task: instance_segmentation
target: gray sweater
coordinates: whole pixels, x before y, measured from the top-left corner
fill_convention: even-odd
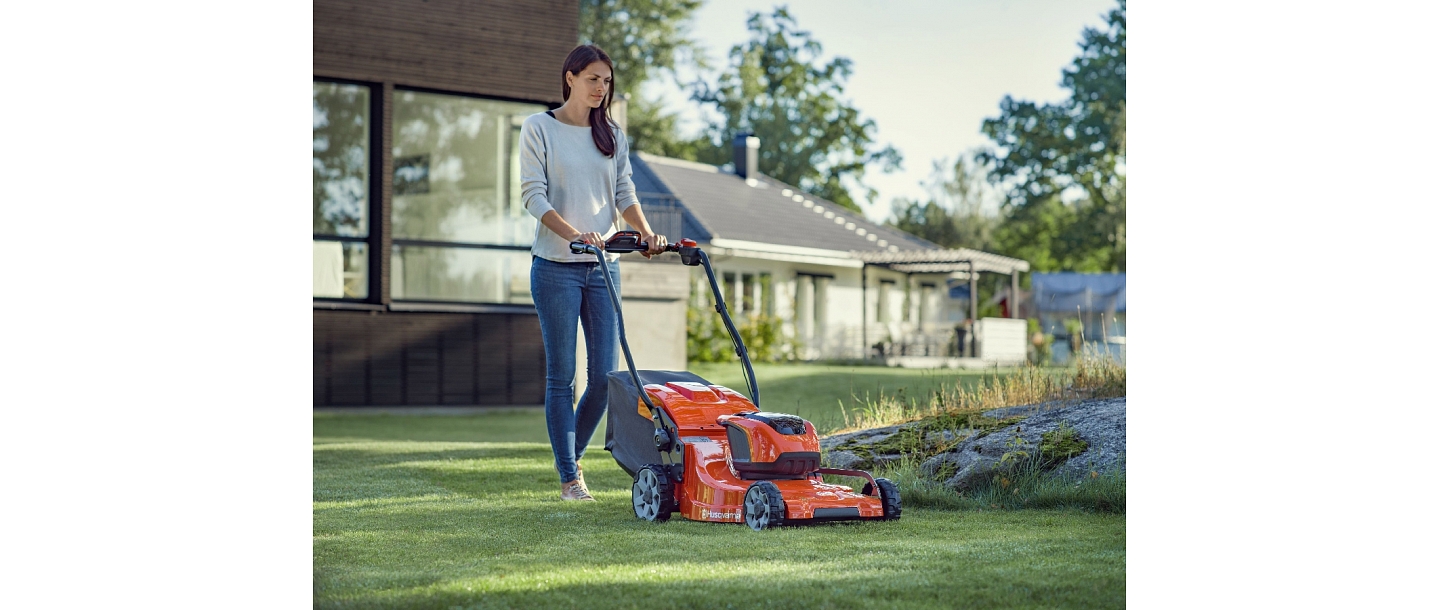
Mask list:
[[[580,232],[596,232],[607,237],[614,231],[624,210],[637,203],[628,156],[628,144],[623,133],[616,127],[616,151],[614,157],[607,157],[600,152],[592,139],[591,128],[568,125],[544,113],[528,116],[523,123],[520,142],[521,197],[528,212],[538,219],[552,209]],[[531,253],[555,262],[594,262],[593,255],[572,254],[566,240],[538,222]],[[615,260],[619,255],[607,255],[607,260]]]

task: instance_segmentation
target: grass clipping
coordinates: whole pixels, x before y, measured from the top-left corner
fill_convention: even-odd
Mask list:
[[[929,443],[930,431],[961,426],[987,434],[1024,418],[989,419],[982,413],[999,408],[1043,404],[1054,409],[1088,399],[1123,397],[1126,391],[1126,367],[1106,357],[1084,357],[1073,368],[1049,369],[1029,365],[1007,374],[995,373],[969,389],[959,385],[933,392],[924,403],[884,394],[852,413],[841,408],[846,427],[837,433],[904,424],[915,424],[895,436],[891,444],[904,445],[901,459],[878,468],[876,473],[897,483],[905,506],[957,509],[1080,508],[1123,513],[1125,509],[1125,478],[1122,471],[1092,472],[1088,478],[1074,484],[1045,475],[1057,462],[1057,458],[1083,449],[1083,441],[1068,436],[1069,427],[1050,433],[1034,456],[1018,450],[1008,468],[985,485],[960,493],[922,474],[920,465],[931,456],[950,449],[949,443]]]

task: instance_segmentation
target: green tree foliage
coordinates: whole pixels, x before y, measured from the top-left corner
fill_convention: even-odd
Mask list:
[[[628,126],[626,132],[632,143],[632,149],[660,156],[695,161],[699,160],[699,150],[710,145],[702,138],[687,138],[681,134],[678,124],[678,113],[665,112],[663,103],[658,99],[652,100],[638,94],[630,99],[627,115]]]
[[[684,64],[705,67],[703,55],[687,31],[688,22],[704,0],[580,0],[580,44],[594,44],[605,50],[615,64],[614,84],[616,94],[628,95],[627,132],[634,150],[678,158],[695,159],[698,142],[681,136],[677,127],[677,114],[664,112],[662,103],[657,99],[647,99],[641,93],[642,84],[652,79],[667,76],[677,79],[677,65]]]
[[[747,23],[751,39],[730,49],[729,63],[714,86],[697,82],[693,99],[712,106],[721,117],[706,127],[709,144],[697,151],[699,160],[719,165],[732,161],[731,142],[736,133],[751,132],[761,140],[759,160],[760,172],[858,212],[862,211],[845,184],[852,183],[861,189],[872,202],[877,192],[862,183],[867,166],[878,162],[886,172],[899,168],[902,155],[891,146],[877,147],[874,142],[875,123],[861,117],[859,111],[843,98],[845,82],[852,73],[852,61],[841,56],[823,63],[821,44],[807,31],[798,30],[796,21],[783,6],[768,15],[752,12]]]
[[[934,163],[928,187],[931,196],[927,202],[898,198],[892,202],[892,220],[887,224],[947,248],[965,248],[988,250],[994,246],[991,238],[999,219],[984,210],[984,187],[986,172],[963,155],[950,167],[942,160]]]
[[[1081,52],[1063,72],[1062,84],[1072,95],[1061,103],[1040,105],[1006,96],[1000,103],[1000,116],[986,120],[981,130],[994,142],[995,148],[975,154],[976,161],[990,168],[990,181],[1006,190],[1005,219],[995,233],[998,251],[1030,261],[1034,270],[1125,271],[1125,0],[1121,0],[1107,16],[1105,29],[1088,28],[1082,33]]]

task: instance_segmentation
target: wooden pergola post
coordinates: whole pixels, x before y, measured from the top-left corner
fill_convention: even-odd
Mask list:
[[[1009,301],[1010,318],[1020,318],[1019,310],[1020,298],[1019,300],[1018,275],[1018,271],[1012,268],[1010,273],[1011,289]]]
[[[977,351],[976,331],[978,330],[978,301],[977,278],[976,266],[973,259],[968,261],[969,265],[969,284],[970,318],[971,322],[970,335],[970,346],[969,344],[970,357],[976,357]]]
[[[870,346],[868,340],[868,279],[867,274],[868,268],[868,264],[862,262],[861,280],[862,300],[862,347],[861,356],[862,360],[868,360],[870,357]]]

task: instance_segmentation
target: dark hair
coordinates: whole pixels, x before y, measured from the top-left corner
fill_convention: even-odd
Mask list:
[[[590,110],[589,115],[593,141],[599,150],[608,157],[613,157],[616,151],[616,139],[612,128],[614,124],[609,115],[609,110],[614,91],[614,68],[610,57],[601,49],[594,45],[581,45],[572,50],[564,61],[561,77],[562,85],[562,98],[568,100],[571,92],[571,88],[565,78],[565,73],[573,73],[578,77],[583,70],[593,62],[602,62],[612,69],[612,81],[600,106]]]

